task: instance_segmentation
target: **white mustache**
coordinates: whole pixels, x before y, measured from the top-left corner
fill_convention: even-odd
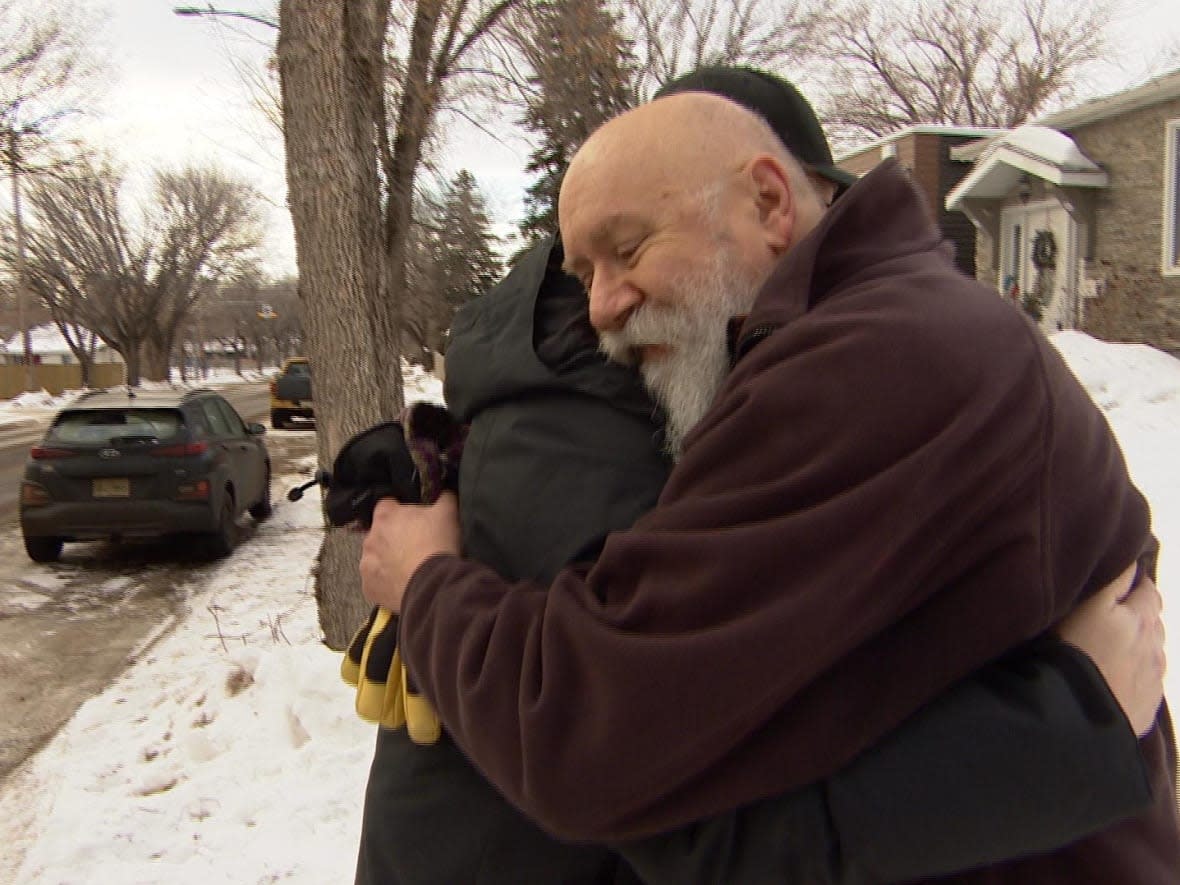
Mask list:
[[[600,332],[600,349],[610,360],[626,365],[639,365],[642,348],[654,346],[669,347],[677,340],[684,340],[692,324],[682,312],[672,309],[660,309],[645,305],[634,312],[621,330]]]

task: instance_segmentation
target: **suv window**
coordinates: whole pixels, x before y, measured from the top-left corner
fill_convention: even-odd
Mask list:
[[[230,430],[223,416],[213,399],[204,399],[200,404],[214,436],[225,436],[230,435]]]
[[[232,407],[224,399],[217,398],[213,401],[223,416],[229,429],[231,435],[241,436],[246,434],[246,429],[244,424],[240,417]]]
[[[45,438],[53,442],[105,445],[126,442],[169,439],[179,435],[184,425],[183,417],[179,411],[168,409],[146,409],[126,408],[64,411],[57,418]]]
[[[198,405],[194,408],[191,403],[185,406],[186,423],[188,424],[192,436],[197,439],[203,438],[208,436],[210,432],[209,426],[203,410]]]
[[[293,375],[310,375],[310,368],[308,364],[303,362],[289,364],[286,369],[286,374]]]

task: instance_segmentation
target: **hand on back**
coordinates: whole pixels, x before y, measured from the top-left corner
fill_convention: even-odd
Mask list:
[[[1096,664],[1122,708],[1136,734],[1143,737],[1153,727],[1163,695],[1163,677],[1166,669],[1165,634],[1162,616],[1162,597],[1153,581],[1145,576],[1131,589],[1136,569],[1132,566],[1110,584],[1081,604],[1059,625],[1057,632],[1061,639],[1085,651]]]

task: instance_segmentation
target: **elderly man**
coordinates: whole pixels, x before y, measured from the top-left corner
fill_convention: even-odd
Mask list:
[[[788,152],[764,118],[727,98],[690,92],[660,99],[604,125],[575,157],[562,190],[560,217],[568,265],[589,290],[591,318],[612,355],[635,361],[666,410],[677,464],[657,507],[631,530],[611,536],[592,570],[565,570],[550,588],[508,583],[486,568],[459,559],[453,500],[426,509],[381,504],[361,563],[368,598],[402,612],[404,660],[460,744],[505,795],[552,831],[572,838],[612,840],[659,832],[828,776],[966,673],[1041,634],[1135,558],[1148,565],[1154,552],[1145,503],[1132,486],[1108,426],[1054,351],[1017,311],[953,270],[918,193],[894,163],[869,174],[830,209],[813,173]],[[1180,870],[1171,725],[1165,710],[1141,743],[1156,802],[1147,812],[1056,852],[956,877],[954,881],[1164,883]]]

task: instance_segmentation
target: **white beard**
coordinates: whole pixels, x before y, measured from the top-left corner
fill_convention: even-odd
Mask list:
[[[651,345],[668,346],[667,354],[644,361],[640,368],[646,386],[666,412],[665,449],[678,460],[687,434],[696,426],[712,404],[729,370],[727,331],[729,318],[748,313],[762,285],[761,276],[744,267],[723,244],[709,265],[701,271],[671,281],[679,300],[672,306],[643,304],[631,315],[622,331],[601,333],[601,349],[613,360],[634,365],[640,347]]]

